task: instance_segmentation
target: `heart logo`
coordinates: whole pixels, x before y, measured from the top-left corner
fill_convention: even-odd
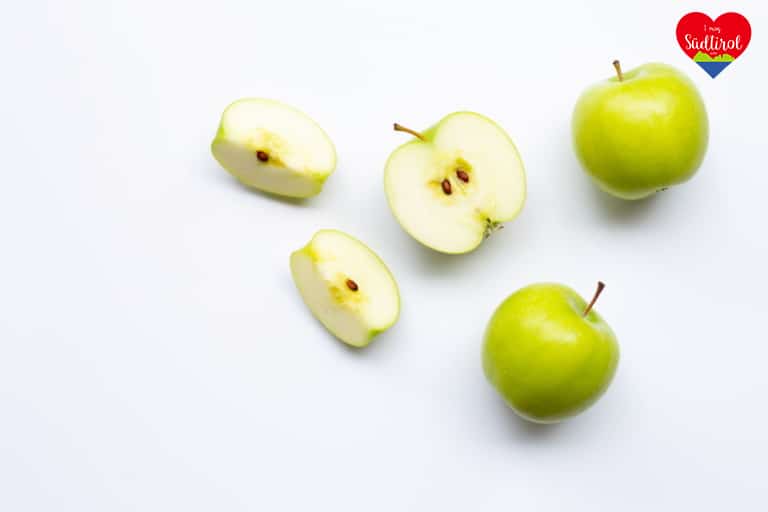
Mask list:
[[[720,15],[714,22],[708,15],[698,12],[691,12],[681,18],[677,25],[676,33],[678,42],[685,53],[692,59],[713,78],[721,72],[744,52],[749,43],[751,36],[751,27],[746,18],[739,13],[731,12]]]

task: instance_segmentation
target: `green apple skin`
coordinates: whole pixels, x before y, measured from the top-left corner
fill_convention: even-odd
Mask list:
[[[495,311],[486,330],[482,358],[485,375],[511,408],[524,419],[539,423],[555,423],[582,412],[597,400],[606,390],[613,378],[619,359],[619,347],[613,331],[593,308],[586,317],[582,316],[587,304],[574,290],[560,284],[545,283],[531,285],[519,290],[506,299]]]
[[[575,150],[582,167],[604,191],[623,199],[641,199],[671,186],[683,183],[694,175],[702,162],[708,145],[708,118],[704,103],[696,87],[688,77],[673,67],[659,63],[648,63],[623,74],[623,81],[615,76],[588,88],[577,101],[572,118],[572,132]]]

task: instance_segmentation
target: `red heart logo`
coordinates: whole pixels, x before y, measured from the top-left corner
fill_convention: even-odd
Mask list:
[[[746,18],[739,13],[731,12],[720,15],[714,22],[708,15],[698,12],[691,12],[682,17],[678,23],[676,32],[678,42],[685,53],[714,78],[726,67],[743,53],[748,45],[751,38],[751,27]]]

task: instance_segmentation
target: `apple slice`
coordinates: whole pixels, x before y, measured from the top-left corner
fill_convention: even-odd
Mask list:
[[[488,118],[474,112],[457,112],[448,115],[427,131],[420,133],[395,124],[395,130],[412,134],[415,139],[399,147],[391,155],[385,167],[385,191],[392,212],[405,231],[421,243],[439,252],[457,254],[472,251],[504,222],[514,219],[523,207],[526,195],[526,180],[522,161],[514,144],[504,130]]]
[[[324,131],[309,117],[293,107],[268,99],[247,98],[233,102],[223,112],[219,128],[212,145],[212,153],[216,160],[239,181],[247,186],[278,195],[301,198],[314,196],[322,190],[323,183],[336,167],[336,152],[333,144]]]
[[[317,232],[306,246],[292,253],[290,259],[291,272],[295,283],[304,301],[316,318],[334,335],[343,342],[356,347],[367,346],[375,336],[392,326],[398,320],[400,303],[398,287],[392,275],[382,260],[362,242],[344,233],[334,230],[322,230]]]

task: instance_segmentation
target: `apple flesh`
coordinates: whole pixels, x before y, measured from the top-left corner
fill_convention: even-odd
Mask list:
[[[220,165],[246,186],[282,196],[301,198],[311,197],[319,193],[325,181],[336,167],[336,152],[333,144],[324,131],[309,117],[293,107],[269,99],[249,98],[236,101],[228,106],[223,113],[217,134],[212,143],[212,153]]]
[[[385,192],[392,212],[405,231],[426,246],[443,253],[466,253],[474,249],[503,223],[516,217],[522,209],[526,194],[526,181],[522,160],[513,142],[502,128],[488,118],[474,112],[456,112],[445,117],[431,128],[421,133],[396,125],[394,129],[412,134],[414,139],[396,149],[390,156],[385,169]]]
[[[400,302],[398,287],[392,275],[382,260],[362,242],[342,232],[333,230],[321,230],[316,233],[307,245],[291,254],[290,266],[293,279],[304,301],[316,318],[338,339],[351,346],[360,347],[368,345],[375,336],[391,327],[399,317]]]
[[[614,332],[592,307],[603,288],[602,282],[589,305],[573,290],[563,285],[546,283],[533,285],[520,289],[505,300],[494,313],[486,330],[483,351],[483,366],[486,377],[513,410],[523,418],[539,423],[553,423],[577,414],[590,406],[604,393],[612,380],[619,360],[619,347]]]
[[[615,196],[626,199],[640,199],[691,179],[702,162],[708,145],[708,119],[703,101],[692,81],[674,67],[658,63],[649,63],[622,74],[619,63],[615,60],[617,75],[587,89],[577,101],[572,119],[572,129],[575,151],[582,166],[601,189]]]

